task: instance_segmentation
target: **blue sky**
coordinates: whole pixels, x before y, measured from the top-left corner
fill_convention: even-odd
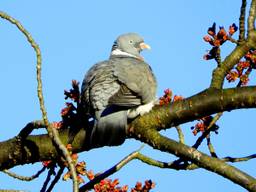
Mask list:
[[[206,61],[201,58],[211,47],[202,40],[208,28],[214,22],[227,28],[232,23],[238,24],[239,11],[241,2],[237,0],[232,1],[226,0],[187,1],[183,0],[177,1],[157,0],[159,1],[133,0],[119,2],[114,0],[102,1],[86,1],[78,0],[73,2],[56,0],[34,1],[30,0],[24,1],[2,1],[0,3],[0,10],[6,12],[21,22],[25,28],[29,31],[41,48],[43,60],[43,87],[49,119],[54,122],[60,119],[60,111],[64,104],[63,90],[70,88],[71,79],[75,79],[81,82],[85,73],[92,64],[108,58],[113,41],[120,34],[128,32],[138,32],[153,49],[143,52],[146,61],[151,65],[158,80],[158,96],[162,95],[164,89],[171,88],[175,94],[188,97],[206,88],[210,82],[211,72],[216,65],[213,61]],[[1,129],[0,140],[5,140],[16,135],[23,126],[31,120],[40,119],[41,115],[36,95],[35,68],[35,54],[21,33],[12,25],[0,19],[0,72],[1,92],[0,96],[1,104]],[[164,170],[146,165],[138,161],[133,161],[110,178],[119,178],[121,183],[133,186],[136,182],[151,179],[157,183],[154,191],[205,191],[209,192],[222,191],[246,191],[231,182],[205,170],[185,171]],[[252,120],[256,113],[254,109],[229,112],[225,113],[223,117],[218,123],[220,127],[219,134],[212,137],[213,143],[219,156],[242,156],[251,154],[255,152],[254,141],[255,130],[252,126]],[[97,171],[103,171],[116,163],[130,153],[140,147],[140,142],[130,139],[121,146],[94,150],[80,154],[80,160],[87,161],[87,168]],[[21,189],[31,191],[38,191],[44,180],[45,174],[35,181],[27,183],[14,180],[1,173],[0,178],[0,188],[11,189]],[[142,152],[160,160],[169,161],[174,160],[174,156],[153,150],[149,147],[145,147]],[[16,167],[12,170],[25,175],[31,175],[40,168],[40,164]],[[182,126],[187,144],[193,144],[197,138],[192,135],[190,128],[193,124],[189,123]],[[239,168],[255,176],[255,159],[249,162],[236,164]],[[71,182],[60,182],[54,191],[71,191]],[[235,46],[227,42],[223,47],[222,58]],[[172,138],[177,138],[176,132],[172,129],[162,132]],[[206,147],[201,147],[201,151],[206,151]],[[255,79],[251,78],[253,84]]]

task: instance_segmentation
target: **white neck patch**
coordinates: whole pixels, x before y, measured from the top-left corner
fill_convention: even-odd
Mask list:
[[[116,49],[112,51],[111,54],[111,55],[126,56],[136,58],[138,58],[138,56],[133,55],[129,53],[122,51],[120,49]]]

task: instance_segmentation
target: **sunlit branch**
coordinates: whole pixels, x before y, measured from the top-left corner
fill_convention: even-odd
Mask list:
[[[245,40],[245,18],[246,4],[246,0],[242,0],[242,4],[240,10],[239,26],[239,42],[241,42]]]
[[[211,83],[209,87],[214,88],[221,89],[223,85],[226,74],[234,67],[245,54],[249,51],[250,48],[251,47],[246,44],[248,43],[243,43],[245,44],[237,45],[236,47],[222,62],[220,67],[217,67],[217,68],[213,70]]]
[[[256,154],[253,154],[248,156],[242,157],[229,157],[229,156],[222,159],[223,161],[230,162],[235,163],[233,162],[238,162],[247,161],[253,159],[255,159],[256,158]]]
[[[151,129],[144,131],[140,127],[136,127],[136,132],[141,135],[140,140],[145,142],[154,148],[159,150],[163,152],[168,152],[186,160],[190,161],[200,167],[210,171],[218,174],[230,180],[244,188],[250,191],[256,191],[256,179],[252,177],[246,173],[232,166],[217,158],[211,157],[195,149],[175,141],[171,139],[161,135],[157,130]]]
[[[10,22],[16,26],[25,36],[30,44],[34,50],[36,54],[37,61],[36,65],[36,69],[37,75],[36,74],[37,80],[37,92],[43,119],[49,135],[58,148],[62,151],[63,155],[67,161],[70,170],[72,175],[73,181],[73,191],[76,192],[78,191],[78,186],[77,177],[74,165],[73,166],[72,160],[68,151],[59,138],[58,133],[58,131],[51,126],[48,121],[46,109],[44,105],[44,101],[42,88],[41,71],[42,58],[40,49],[38,45],[34,40],[31,35],[22,25],[19,21],[13,18],[7,14],[3,12],[0,12],[0,17]]]
[[[211,142],[210,135],[210,133],[207,138],[207,145],[210,153],[212,157],[216,157],[217,159],[217,155],[213,146]]]
[[[248,20],[248,36],[250,36],[250,34],[254,29],[255,31],[255,26],[256,10],[256,0],[252,0],[249,13]]]
[[[135,159],[139,152],[144,146],[143,144],[139,149],[133,152],[127,156],[115,165],[109,169],[102,173],[96,176],[95,177],[95,178],[79,188],[79,191],[81,192],[86,191],[93,188],[93,186],[114,173],[120,170],[121,168],[132,160]]]
[[[31,133],[34,129],[42,128],[46,128],[46,126],[44,122],[45,121],[40,120],[37,120],[30,122],[22,129],[21,130],[17,136],[21,138],[22,139],[26,139]]]
[[[160,161],[144,155],[140,153],[138,153],[135,158],[149,165],[154,166],[161,168],[165,168],[177,170],[192,170],[200,168],[199,166],[198,166],[194,163],[177,163],[177,161],[167,162]],[[237,163],[238,162],[248,161],[252,159],[256,158],[256,154],[252,154],[254,155],[251,155],[243,157],[228,157],[219,159],[225,162]]]
[[[185,142],[184,135],[180,126],[175,126],[176,129],[178,134],[179,139],[179,143],[180,142],[184,144]]]

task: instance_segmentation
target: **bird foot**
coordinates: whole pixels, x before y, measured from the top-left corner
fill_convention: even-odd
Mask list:
[[[130,120],[131,119],[135,118],[140,115],[141,116],[142,116],[147,113],[149,113],[153,107],[155,103],[155,101],[151,101],[151,102],[144,105],[142,105],[134,109],[129,109],[127,112],[127,116]]]

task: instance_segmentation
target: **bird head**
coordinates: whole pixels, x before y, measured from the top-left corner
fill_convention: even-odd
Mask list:
[[[112,55],[123,56],[128,56],[137,58],[143,60],[143,58],[140,54],[140,52],[144,49],[150,49],[150,46],[146,44],[141,36],[135,33],[128,33],[121,35],[117,38],[112,47],[111,57]]]

